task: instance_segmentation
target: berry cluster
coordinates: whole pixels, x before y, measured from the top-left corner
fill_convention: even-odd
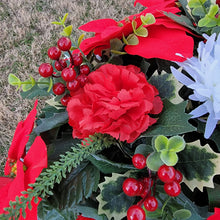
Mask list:
[[[50,77],[61,78],[61,80],[53,84],[53,93],[56,95],[63,95],[60,101],[65,107],[70,99],[72,93],[78,90],[79,88],[84,86],[88,80],[87,76],[90,72],[89,66],[83,63],[83,58],[81,54],[72,54],[70,51],[72,45],[71,40],[67,37],[61,37],[57,42],[57,47],[53,46],[48,49],[48,56],[50,59],[55,61],[54,66],[56,70],[61,72],[61,74],[57,74],[54,70],[53,66],[49,63],[43,63],[40,65],[38,70],[40,75],[45,78]],[[67,59],[61,59],[62,50],[64,52],[68,52],[70,57],[70,65],[67,65]]]
[[[164,191],[170,196],[175,197],[179,195],[181,191],[180,183],[183,177],[180,171],[176,170],[173,166],[168,166],[164,164],[158,170],[155,176],[151,176],[151,173],[148,177],[140,178],[142,179],[137,179],[130,177],[125,180],[122,187],[125,194],[129,196],[140,196],[142,199],[136,204],[130,207],[127,211],[127,220],[145,220],[146,216],[143,206],[146,210],[151,212],[155,211],[158,207],[158,201],[155,197],[156,183],[157,179],[161,180],[164,184]],[[146,159],[147,159],[144,155],[140,154],[135,154],[132,158],[132,162],[134,166],[138,169],[142,169],[146,167]],[[151,190],[154,186],[153,194],[152,196]]]

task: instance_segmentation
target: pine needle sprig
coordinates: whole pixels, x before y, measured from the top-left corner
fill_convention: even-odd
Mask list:
[[[36,204],[39,200],[39,196],[41,198],[45,198],[48,196],[53,195],[52,189],[56,183],[59,184],[63,178],[66,178],[66,174],[70,172],[74,168],[78,166],[82,161],[86,159],[89,155],[108,147],[115,143],[115,139],[107,135],[100,134],[96,134],[85,139],[82,143],[72,147],[70,151],[66,152],[64,155],[60,155],[59,161],[55,161],[51,166],[43,171],[33,184],[29,184],[30,188],[22,192],[23,196],[16,196],[15,201],[10,201],[9,207],[5,208],[6,213],[0,215],[0,220],[15,220],[19,219],[21,213],[24,218],[25,216],[25,210],[27,206],[30,210],[32,208],[31,203],[32,199]]]

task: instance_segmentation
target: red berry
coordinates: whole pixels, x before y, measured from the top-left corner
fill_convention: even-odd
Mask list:
[[[55,83],[53,86],[53,91],[55,95],[60,95],[64,93],[65,91],[65,85],[63,83],[57,82],[59,83]]]
[[[68,106],[67,105],[70,100],[71,96],[68,94],[67,94],[63,96],[60,101],[62,102],[60,103],[64,106]]]
[[[87,65],[81,65],[80,68],[79,72],[80,70],[80,74],[88,75],[90,72],[89,66]]]
[[[59,48],[55,47],[50,47],[48,50],[48,55],[50,59],[54,60],[58,60],[60,58],[61,54],[61,52]]]
[[[63,51],[67,51],[70,50],[72,44],[70,39],[66,37],[62,37],[58,40],[57,44],[58,48]]]
[[[38,72],[39,70],[39,74],[43,77],[50,77],[53,73],[53,66],[51,64],[47,63],[42,63],[39,67]]]
[[[130,207],[127,212],[127,219],[130,220],[145,220],[146,218],[145,212],[142,208],[137,205],[134,205]]]
[[[140,186],[139,181],[133,178],[127,178],[123,183],[123,190],[126,195],[131,196],[135,196],[139,195],[141,188],[140,190]]]
[[[180,171],[176,170],[175,171],[175,180],[180,183],[182,181],[183,177],[182,173]]]
[[[85,87],[84,86],[88,81],[88,77],[87,76],[83,74],[83,75],[80,74],[77,78],[77,79],[79,82],[81,87]]]
[[[147,211],[151,211],[152,212],[156,210],[158,206],[158,202],[156,198],[152,196],[149,196],[144,202],[144,207],[145,207]]]
[[[143,198],[147,196],[150,192],[151,190],[152,185],[153,187],[153,180],[151,178],[147,177],[145,177],[145,178],[141,180],[142,184],[143,184],[144,188],[142,191],[141,193],[140,191],[140,196]]]
[[[166,193],[170,196],[176,197],[177,196],[181,193],[181,188],[180,184],[176,181],[172,181],[174,182],[165,183],[164,185],[164,189]]]
[[[159,167],[157,174],[158,172],[158,175],[159,179],[165,183],[168,182],[172,182],[175,178],[175,170],[172,166],[168,166],[164,164],[165,165],[160,166],[160,169]]]
[[[70,81],[72,82],[67,82],[66,86],[67,84],[67,89],[72,92],[72,91],[76,91],[79,87],[80,89],[80,82],[79,84],[78,80],[74,79],[76,80]]]
[[[79,54],[73,54],[73,58],[74,66],[80,66],[81,65],[83,61],[83,57]]]
[[[66,68],[64,69],[63,69],[61,73],[61,77],[62,77],[64,81],[69,82],[73,81],[76,77],[76,71],[72,68]]]
[[[144,155],[140,154],[135,154],[134,156],[133,154],[132,161],[132,162],[135,168],[136,167],[137,169],[141,169],[145,168],[146,164],[146,159]]]
[[[56,60],[54,66],[55,64],[55,68],[59,71],[60,71],[67,67],[67,64],[65,60],[61,59],[60,60]]]

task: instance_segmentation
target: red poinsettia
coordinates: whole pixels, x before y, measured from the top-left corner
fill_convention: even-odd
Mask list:
[[[215,208],[214,211],[214,215],[211,216],[206,219],[208,220],[219,220],[220,218],[220,208]]]
[[[30,187],[27,184],[34,183],[36,179],[39,175],[41,173],[42,169],[47,167],[47,149],[45,144],[43,140],[38,136],[34,141],[32,145],[26,155],[26,145],[29,139],[29,135],[33,128],[36,115],[37,111],[36,112],[37,102],[36,100],[33,110],[29,114],[25,120],[20,122],[17,127],[13,138],[12,143],[8,152],[8,156],[7,161],[5,167],[5,175],[9,175],[12,177],[0,177],[0,213],[5,213],[4,208],[9,206],[9,201],[14,201],[16,196],[22,196],[21,192],[26,190]],[[32,207],[31,211],[26,207],[26,220],[32,220],[37,219],[37,204],[34,203],[34,199],[31,201]],[[21,215],[20,220],[24,219]]]
[[[149,116],[149,114],[159,114],[162,110],[163,105],[156,88],[148,83],[145,76],[138,67],[132,65],[126,66],[120,66],[109,64],[105,64],[88,76],[89,81],[83,88],[72,94],[70,101],[68,102],[67,109],[69,117],[69,123],[73,128],[73,137],[81,138],[85,138],[96,133],[104,133],[109,134],[117,139],[131,143],[143,132],[147,130],[147,128],[156,122],[156,119]]]
[[[96,219],[85,217],[84,217],[81,215],[77,216],[77,219],[75,220],[94,220]]]
[[[142,24],[141,17],[149,13],[153,14],[156,20],[156,22],[150,25],[144,25],[148,31],[148,36],[146,37],[137,36],[139,43],[136,45],[127,45],[123,48],[128,54],[141,56],[145,58],[159,58],[174,61],[183,61],[184,59],[193,55],[193,49],[194,43],[192,37],[188,36],[186,32],[190,33],[190,31],[186,28],[173,21],[163,14],[164,11],[170,13],[176,13],[180,11],[175,4],[175,0],[135,0],[135,6],[138,2],[147,8],[138,14],[132,15],[118,22],[112,19],[101,19],[92,21],[79,27],[79,29],[89,32],[94,32],[96,36],[83,40],[80,46],[81,49],[86,55],[92,50],[100,51],[105,48],[110,48],[110,40],[117,38],[122,39],[123,36],[127,37],[128,35],[133,33],[132,20],[137,21],[137,29]],[[177,56],[176,53],[182,54],[184,57]]]

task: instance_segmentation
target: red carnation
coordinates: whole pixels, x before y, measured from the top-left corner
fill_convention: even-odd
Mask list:
[[[156,88],[148,83],[143,73],[141,73],[139,68],[133,65],[125,66],[120,66],[109,64],[105,64],[88,76],[89,82],[84,87],[74,94],[67,105],[67,109],[69,116],[69,123],[73,128],[73,138],[84,138],[97,133],[109,134],[117,139],[130,143],[134,141],[142,132],[146,131],[148,127],[156,122],[156,119],[150,117],[149,114],[159,114],[162,110],[163,105]]]
[[[9,207],[9,201],[15,201],[15,196],[22,196],[21,192],[25,191],[29,188],[28,184],[34,183],[36,179],[39,175],[41,173],[42,169],[47,167],[47,150],[46,146],[44,142],[40,136],[37,137],[27,153],[25,147],[29,139],[29,135],[33,128],[36,115],[37,111],[36,110],[37,102],[36,100],[33,110],[30,112],[25,121],[21,121],[18,125],[15,132],[8,154],[8,158],[5,167],[5,175],[9,175],[15,178],[4,177],[0,177],[0,213],[5,213],[4,208]],[[31,201],[32,207],[31,211],[26,207],[26,219],[37,220],[37,207],[39,203],[35,204],[33,200]],[[24,219],[21,215],[20,220]]]
[[[83,40],[80,46],[81,50],[86,54],[95,49],[95,51],[100,51],[105,48],[110,48],[110,40],[117,38],[122,39],[123,35],[126,37],[133,33],[132,20],[137,21],[137,29],[142,24],[140,16],[149,13],[153,14],[156,20],[154,24],[144,26],[148,31],[148,37],[143,37],[137,36],[139,41],[138,45],[126,45],[124,49],[128,54],[141,56],[145,58],[159,58],[174,61],[182,61],[188,57],[192,57],[193,53],[193,47],[194,45],[193,38],[187,35],[186,32],[191,33],[188,29],[165,16],[162,12],[174,13],[174,14],[180,11],[175,4],[175,0],[136,0],[134,4],[139,3],[148,8],[138,14],[132,15],[125,19],[118,22],[112,19],[101,19],[92,21],[79,27],[79,29],[89,32],[94,32],[96,36]],[[177,56],[176,53],[180,54],[184,57]]]

